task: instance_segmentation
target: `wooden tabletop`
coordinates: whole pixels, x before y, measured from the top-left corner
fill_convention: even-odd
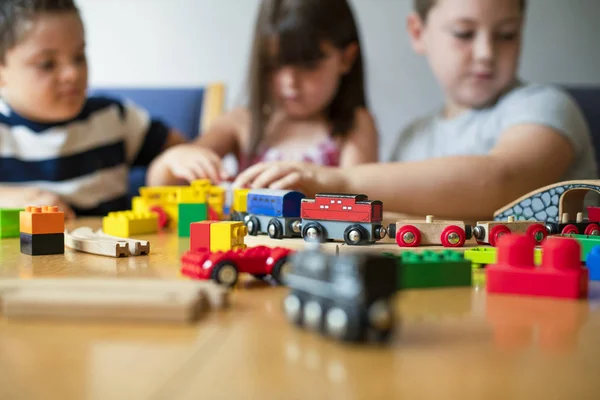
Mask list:
[[[398,316],[402,322],[392,342],[385,346],[345,345],[298,329],[288,323],[280,307],[287,289],[274,287],[248,278],[233,291],[231,309],[206,314],[194,325],[127,324],[46,320],[8,321],[0,317],[0,399],[374,399],[600,399],[600,318],[598,288],[592,285],[592,300],[579,302],[505,296],[487,296],[481,284],[468,288],[405,291],[397,296]],[[179,255],[188,248],[188,241],[170,233],[143,237],[151,241],[151,256],[116,259],[73,252],[68,249],[60,256],[31,257],[19,253],[19,239],[0,240],[0,277],[136,277],[179,277]],[[99,220],[87,220],[75,224],[99,227]],[[265,239],[247,238],[247,244],[264,243]]]

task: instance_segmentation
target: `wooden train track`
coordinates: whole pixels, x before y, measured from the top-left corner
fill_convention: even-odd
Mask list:
[[[94,254],[113,257],[126,257],[131,255],[135,256],[144,255],[148,255],[150,251],[150,245],[148,241],[137,240],[124,238],[120,238],[108,235],[101,232],[94,232],[90,227],[80,227],[70,232],[65,230],[65,243],[66,247],[79,251]]]

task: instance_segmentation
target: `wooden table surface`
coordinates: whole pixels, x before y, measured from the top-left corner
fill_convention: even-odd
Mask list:
[[[0,399],[420,399],[600,399],[600,314],[597,288],[592,285],[592,300],[579,302],[504,296],[486,296],[484,287],[406,291],[397,296],[398,316],[403,321],[391,343],[385,346],[345,345],[293,327],[285,320],[281,307],[286,290],[248,279],[233,291],[229,310],[208,313],[194,325],[125,324],[47,320],[9,321],[0,317]],[[145,237],[151,240],[151,256],[116,259],[73,252],[68,249],[61,256],[31,257],[19,253],[19,239],[0,240],[0,277],[124,277],[179,277],[179,255],[188,248],[188,241],[170,233]],[[75,223],[98,227],[98,219]],[[249,245],[261,241],[248,238]]]

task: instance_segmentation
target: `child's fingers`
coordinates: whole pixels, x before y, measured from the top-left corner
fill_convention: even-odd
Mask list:
[[[182,166],[178,166],[174,168],[173,167],[172,172],[175,177],[179,179],[182,179],[188,182],[191,182],[197,179],[202,179],[205,177],[202,169],[198,168],[196,169]]]
[[[272,165],[272,166],[262,171],[262,173],[256,177],[252,183],[252,187],[257,188],[266,188],[270,186],[270,184],[282,178],[295,171],[288,166],[276,165]]]
[[[215,183],[219,183],[220,181],[220,173],[217,165],[215,165],[213,161],[208,159],[198,159],[199,163],[202,167],[204,172],[208,178],[213,184]]]
[[[265,168],[267,168],[267,163],[260,163],[252,166],[248,168],[239,174],[235,180],[232,186],[235,187],[244,187],[249,186],[250,183],[254,181],[256,177],[262,173]]]
[[[285,189],[291,190],[296,189],[301,181],[302,177],[301,173],[297,172],[293,172],[280,179],[275,181],[269,185],[270,189],[280,190]]]

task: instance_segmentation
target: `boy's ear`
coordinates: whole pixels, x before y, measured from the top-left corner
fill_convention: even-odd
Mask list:
[[[424,21],[421,18],[416,12],[412,12],[407,19],[407,30],[409,34],[410,39],[413,50],[417,53],[423,55],[425,52],[424,38],[423,37],[425,25]]]
[[[358,53],[359,48],[358,43],[354,42],[345,47],[342,56],[342,74],[346,74],[350,72],[356,60]]]

